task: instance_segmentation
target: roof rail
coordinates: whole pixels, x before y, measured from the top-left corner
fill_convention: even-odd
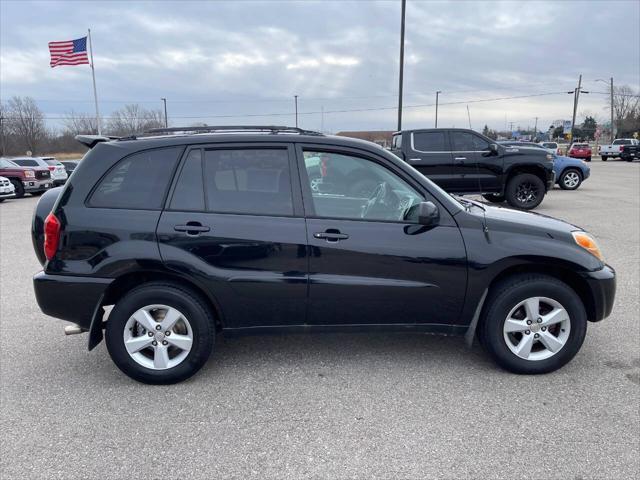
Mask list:
[[[230,132],[246,132],[250,131],[259,132],[268,132],[272,134],[283,133],[294,133],[308,135],[323,135],[322,133],[310,130],[306,130],[296,127],[278,126],[270,125],[266,126],[258,125],[248,125],[234,126],[226,125],[224,126],[203,126],[183,127],[157,128],[149,130],[144,133],[151,134],[189,133],[207,133]]]
[[[118,137],[97,135],[76,135],[75,138],[76,140],[90,149],[94,148],[97,144],[103,142],[107,142],[111,140],[118,139]]]

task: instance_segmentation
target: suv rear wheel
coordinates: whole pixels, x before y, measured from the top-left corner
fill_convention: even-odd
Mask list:
[[[558,369],[570,361],[579,350],[585,338],[587,322],[585,309],[578,295],[569,286],[553,277],[542,275],[519,275],[508,278],[493,288],[485,307],[480,330],[483,345],[495,361],[502,367],[514,373],[527,374],[547,373]]]
[[[545,193],[545,187],[543,182],[540,178],[533,174],[527,173],[516,174],[516,175],[510,179],[507,185],[505,193],[507,202],[513,207],[528,210],[537,207],[543,200]]]
[[[154,282],[140,286],[127,294],[115,305],[108,318],[105,335],[107,348],[115,364],[128,376],[140,382],[152,384],[166,384],[177,383],[190,377],[202,367],[209,357],[212,350],[215,332],[215,323],[209,309],[200,297],[192,292],[170,284]]]

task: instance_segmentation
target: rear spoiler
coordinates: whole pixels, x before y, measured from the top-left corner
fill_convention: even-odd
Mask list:
[[[76,140],[90,149],[94,148],[98,143],[106,142],[120,138],[119,137],[96,135],[78,135],[74,137]]]

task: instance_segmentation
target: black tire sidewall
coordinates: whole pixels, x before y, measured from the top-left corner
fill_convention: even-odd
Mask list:
[[[11,179],[11,183],[14,185],[15,191],[15,198],[21,198],[24,196],[25,192],[24,187],[20,181],[19,180]]]
[[[582,180],[582,175],[580,171],[576,169],[571,168],[567,168],[561,175],[560,180],[560,187],[565,190],[576,190],[581,185],[583,178]],[[579,178],[579,180],[578,184],[574,187],[569,187],[565,185],[564,180],[566,175],[571,172],[574,172],[578,174]]]
[[[483,194],[482,196],[488,201],[494,203],[501,203],[505,201],[505,197],[504,195],[496,194]]]
[[[525,210],[529,210],[537,207],[543,200],[546,193],[544,184],[542,180],[534,174],[526,173],[520,173],[522,174],[517,174],[509,180],[505,193],[506,200],[512,207]],[[538,186],[539,194],[535,202],[527,204],[523,204],[517,200],[516,195],[517,186],[524,182],[529,182],[534,183]]]
[[[586,334],[587,324],[586,312],[578,295],[567,285],[562,282],[551,277],[541,276],[517,277],[509,282],[502,284],[495,294],[490,295],[483,317],[482,330],[483,344],[490,354],[499,365],[512,372],[523,374],[536,374],[547,373],[559,369],[567,363],[576,355],[583,343]],[[558,301],[567,311],[571,320],[569,337],[563,348],[557,353],[548,359],[537,361],[529,361],[516,356],[508,347],[504,339],[503,326],[507,316],[513,307],[523,300],[535,296],[547,297]]]
[[[213,319],[207,307],[191,292],[167,285],[158,285],[150,284],[131,291],[116,304],[110,314],[106,325],[105,340],[109,354],[118,368],[131,378],[144,383],[157,384],[170,384],[180,382],[194,375],[204,364],[210,356],[213,346],[215,331]],[[193,331],[193,345],[186,359],[175,367],[165,370],[152,370],[139,365],[128,353],[124,345],[123,332],[126,324],[131,315],[140,308],[154,304],[164,304],[175,308],[185,315]]]

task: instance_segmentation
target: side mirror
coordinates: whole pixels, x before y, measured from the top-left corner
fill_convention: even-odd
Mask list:
[[[439,211],[437,207],[434,203],[428,201],[426,202],[421,202],[418,206],[418,223],[425,226],[434,226],[438,224],[439,220]]]
[[[498,152],[498,145],[494,143],[493,143],[489,145],[489,149],[492,154],[497,154]]]

